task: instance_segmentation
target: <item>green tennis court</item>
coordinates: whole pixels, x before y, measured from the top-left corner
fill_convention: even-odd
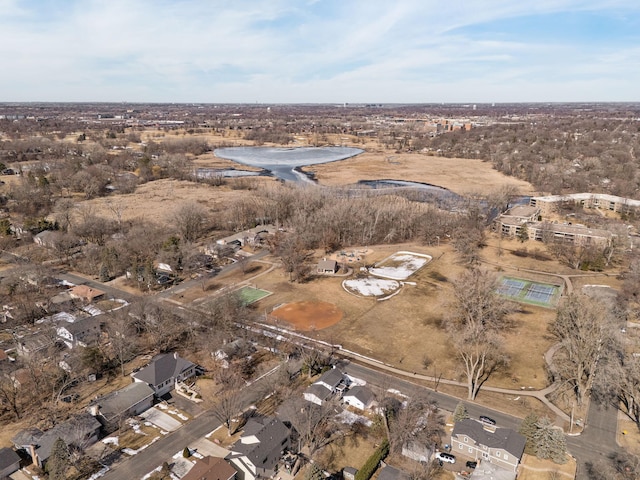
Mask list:
[[[236,291],[239,296],[241,300],[244,305],[249,305],[258,301],[272,294],[272,292],[267,291],[259,289],[254,287],[249,286],[245,286]]]

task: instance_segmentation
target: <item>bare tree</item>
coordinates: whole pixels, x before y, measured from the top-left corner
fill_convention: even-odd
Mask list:
[[[506,366],[509,362],[503,348],[501,332],[510,326],[509,315],[514,307],[496,294],[496,278],[487,271],[476,269],[469,269],[454,284],[454,299],[449,317],[445,321],[452,338],[455,349],[462,363],[467,380],[469,399],[474,399],[482,385],[496,369]]]
[[[207,215],[206,210],[201,206],[193,202],[182,205],[173,215],[174,222],[185,242],[192,242],[198,239],[204,228]]]
[[[433,453],[443,431],[444,424],[443,419],[438,412],[437,404],[428,395],[416,395],[408,400],[405,406],[391,417],[389,424],[391,434],[389,439],[391,450],[398,453],[406,446],[419,446]]]
[[[289,420],[298,434],[299,444],[298,452],[305,447],[308,448],[309,456],[313,458],[314,454],[322,447],[330,443],[343,434],[339,424],[334,421],[335,405],[330,401],[326,401],[321,405],[308,402],[301,397],[292,399],[282,407],[282,415]]]
[[[555,321],[549,327],[551,333],[559,340],[561,348],[557,352],[553,359],[555,373],[559,376],[559,380],[566,382],[571,385],[574,391],[578,405],[582,405],[585,398],[590,392],[598,364],[602,357],[611,351],[616,351],[614,347],[615,339],[612,318],[604,304],[583,294],[573,293],[560,304]]]

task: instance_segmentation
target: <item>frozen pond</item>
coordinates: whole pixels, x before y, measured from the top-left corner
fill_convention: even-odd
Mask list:
[[[269,170],[279,179],[298,182],[303,181],[308,181],[307,176],[296,170],[296,168],[309,165],[333,162],[349,158],[362,153],[361,149],[350,147],[297,147],[293,148],[279,147],[227,147],[213,150],[217,157],[234,161],[239,163]]]

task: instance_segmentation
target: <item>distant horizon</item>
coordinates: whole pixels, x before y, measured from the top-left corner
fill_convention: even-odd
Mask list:
[[[390,106],[455,106],[471,108],[474,106],[487,108],[509,105],[541,105],[545,106],[564,105],[640,105],[640,100],[636,101],[548,101],[492,102],[481,101],[473,102],[376,102],[265,102],[206,102],[186,101],[182,102],[162,101],[48,101],[35,100],[31,101],[0,101],[0,105],[96,105],[100,104],[109,105],[215,105],[254,106],[329,106],[341,108],[358,107],[368,107],[372,108]]]

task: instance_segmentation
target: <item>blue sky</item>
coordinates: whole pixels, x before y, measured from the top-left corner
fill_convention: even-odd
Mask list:
[[[636,0],[163,0],[0,0],[0,101],[75,101],[297,103],[423,102],[640,101],[640,2]]]

